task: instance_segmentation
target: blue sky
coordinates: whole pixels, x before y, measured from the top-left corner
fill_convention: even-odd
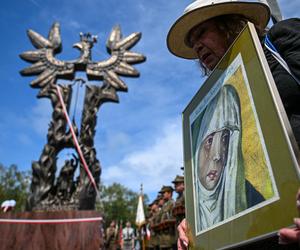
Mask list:
[[[79,57],[78,51],[72,48],[72,44],[79,42],[79,32],[90,32],[99,38],[93,49],[93,60],[102,60],[108,57],[105,48],[105,42],[113,26],[120,23],[123,37],[137,31],[142,32],[142,40],[131,50],[144,54],[147,58],[147,62],[134,66],[140,73],[140,78],[122,78],[128,85],[129,93],[119,93],[120,104],[107,103],[103,105],[98,114],[98,123],[95,141],[98,158],[102,166],[101,181],[107,185],[117,181],[137,192],[143,182],[145,192],[153,199],[162,185],[170,185],[176,174],[182,174],[180,168],[183,164],[181,121],[181,113],[196,92],[203,80],[195,62],[176,58],[168,52],[165,41],[168,30],[190,1],[134,0],[83,0],[13,0],[1,2],[0,23],[1,32],[0,49],[2,57],[0,71],[1,79],[0,104],[0,162],[5,165],[16,164],[23,170],[31,170],[31,162],[38,159],[45,143],[52,110],[49,99],[36,99],[37,90],[29,87],[31,77],[20,77],[19,71],[29,65],[20,59],[18,55],[33,48],[25,32],[30,28],[46,37],[54,20],[60,22],[63,47],[63,51],[58,57],[63,60],[70,60]],[[279,3],[286,18],[297,16],[300,8],[300,1],[281,0]],[[80,89],[76,118],[80,118],[82,103],[83,89]],[[61,155],[61,162],[70,151],[64,151]]]

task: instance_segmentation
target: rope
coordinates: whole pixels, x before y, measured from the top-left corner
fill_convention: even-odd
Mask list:
[[[86,162],[79,144],[76,135],[69,117],[64,103],[63,98],[61,94],[60,87],[57,85],[55,85],[56,87],[60,103],[61,103],[63,109],[64,115],[68,123],[75,145],[76,148],[82,163],[87,174],[92,184],[93,185],[98,196],[100,197],[99,191],[98,189],[95,181]]]
[[[84,218],[66,219],[31,219],[33,220],[27,219],[0,219],[0,223],[22,224],[60,224],[71,223],[90,222],[103,221],[102,217],[92,217],[90,218]]]

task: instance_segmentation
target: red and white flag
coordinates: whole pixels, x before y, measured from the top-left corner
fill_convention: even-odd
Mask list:
[[[146,239],[149,241],[151,237],[151,232],[147,226],[146,228]]]

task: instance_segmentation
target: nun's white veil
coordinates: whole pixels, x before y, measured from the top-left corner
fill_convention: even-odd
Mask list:
[[[241,128],[240,107],[239,98],[237,93],[233,86],[229,85],[224,85],[219,92],[207,106],[204,112],[200,127],[196,145],[196,151],[194,159],[195,173],[194,183],[196,192],[196,224],[198,232],[207,228],[246,209],[247,205],[246,206],[245,182],[243,160],[241,145],[241,136],[242,132]],[[201,184],[199,176],[199,159],[198,159],[202,141],[211,133],[223,130],[228,129],[230,133],[228,148],[227,160],[224,167],[217,184],[212,190],[208,190]]]

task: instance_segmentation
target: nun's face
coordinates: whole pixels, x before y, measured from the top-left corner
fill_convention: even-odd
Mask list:
[[[212,190],[217,184],[219,180],[227,160],[230,132],[228,129],[224,129],[210,134],[202,141],[200,148],[198,158],[199,156],[199,167],[198,165],[200,181],[203,186],[208,190]]]

